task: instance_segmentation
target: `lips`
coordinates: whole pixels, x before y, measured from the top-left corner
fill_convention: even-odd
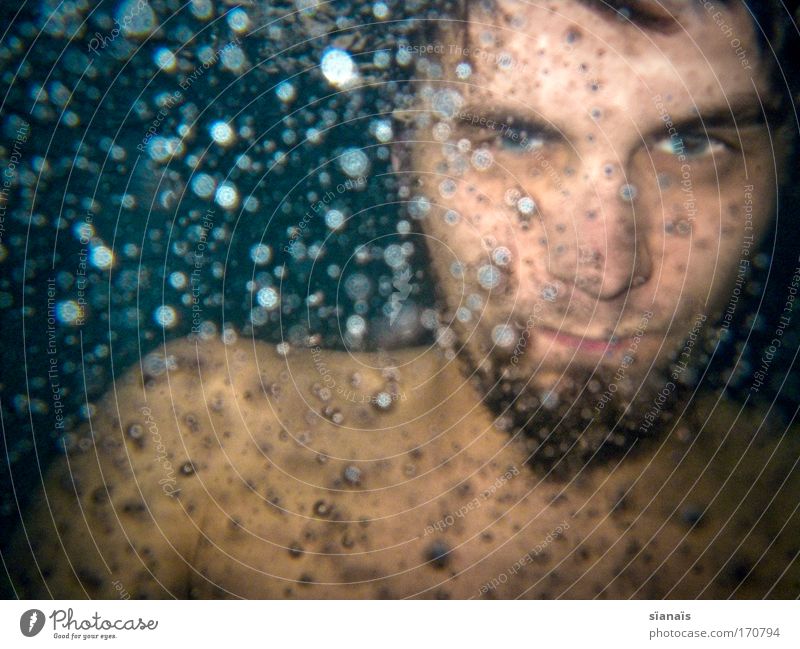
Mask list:
[[[561,346],[567,347],[591,354],[602,354],[614,352],[622,347],[623,339],[615,337],[611,339],[599,338],[593,338],[585,336],[577,336],[560,331],[545,327],[540,327],[539,333],[549,337],[552,341]]]

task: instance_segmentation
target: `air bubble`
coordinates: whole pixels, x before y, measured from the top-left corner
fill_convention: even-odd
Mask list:
[[[494,327],[492,331],[492,339],[494,343],[500,347],[507,348],[514,344],[515,338],[515,334],[514,330],[510,325],[502,324]]]
[[[377,2],[373,4],[372,11],[373,14],[376,19],[381,20],[388,18],[390,13],[388,5],[384,2]]]
[[[492,259],[494,263],[498,266],[505,266],[509,264],[511,260],[511,251],[507,248],[502,246],[495,249],[492,254]]]
[[[236,33],[240,34],[246,32],[249,26],[250,22],[248,15],[242,8],[236,8],[227,13],[227,22],[230,28]]]
[[[541,290],[541,297],[547,301],[554,301],[557,297],[558,293],[558,289],[556,285],[551,283],[547,283]]]
[[[97,245],[92,247],[89,257],[91,265],[98,269],[105,270],[111,268],[114,262],[114,258],[112,250],[104,245]]]
[[[499,285],[501,277],[499,269],[492,265],[484,265],[479,268],[477,274],[478,282],[484,289],[491,290],[495,288]]]
[[[352,178],[356,178],[364,176],[369,167],[369,161],[367,156],[361,149],[355,148],[349,148],[344,151],[339,160],[340,165],[345,174]]]
[[[392,406],[393,400],[392,395],[386,391],[382,391],[373,397],[373,404],[377,409],[384,410],[388,410]]]
[[[432,107],[434,112],[447,119],[452,119],[460,109],[463,103],[463,98],[458,92],[452,89],[444,89],[434,93],[432,100]]]
[[[471,159],[473,166],[480,171],[484,171],[491,167],[493,161],[493,157],[490,151],[485,148],[480,148],[473,152]]]
[[[346,322],[347,331],[353,336],[359,337],[363,336],[366,332],[367,327],[365,319],[359,315],[351,315]]]
[[[460,220],[460,214],[454,210],[450,209],[445,212],[443,216],[443,220],[449,225],[456,225]]]
[[[226,209],[233,209],[238,205],[239,199],[239,195],[237,190],[231,183],[224,183],[218,187],[215,193],[215,202],[222,207]]]
[[[619,193],[621,200],[628,202],[632,202],[636,198],[638,191],[634,185],[630,184],[623,184],[620,189]]]
[[[84,316],[84,308],[74,300],[66,300],[58,303],[56,307],[56,314],[60,322],[64,324],[72,325],[82,323]]]
[[[271,287],[264,287],[259,290],[256,297],[258,304],[262,307],[268,310],[271,310],[277,307],[279,303],[279,296],[277,291]]]
[[[229,123],[222,121],[215,121],[209,129],[211,137],[214,142],[223,146],[227,146],[233,143],[235,139],[235,134]]]
[[[332,209],[327,211],[324,218],[326,226],[333,231],[341,229],[345,222],[345,215],[340,210]]]
[[[452,197],[455,193],[457,187],[455,181],[451,179],[444,179],[439,185],[439,192],[443,198],[448,198]]]
[[[165,47],[161,47],[154,53],[154,61],[160,69],[166,72],[172,72],[176,69],[177,61],[172,51]]]
[[[519,199],[517,203],[517,208],[519,212],[525,215],[529,215],[533,213],[536,207],[535,203],[532,198],[526,196]]]
[[[212,196],[216,189],[216,182],[211,175],[204,173],[199,173],[191,180],[191,189],[194,194],[201,198],[208,198]]]
[[[154,311],[154,321],[160,326],[166,328],[170,328],[176,324],[178,319],[177,317],[177,313],[172,306],[165,305],[161,305]]]
[[[439,122],[432,128],[432,133],[434,140],[441,142],[446,141],[450,136],[451,132],[451,128],[447,123],[443,122]]]
[[[269,263],[272,258],[272,251],[269,245],[259,243],[252,246],[250,250],[250,256],[253,262],[257,265],[264,265]]]
[[[356,486],[360,484],[361,480],[362,473],[360,469],[353,465],[349,465],[344,469],[343,473],[343,477],[345,481],[349,484]]]
[[[294,86],[288,81],[284,81],[278,85],[275,91],[277,96],[281,102],[288,104],[294,101],[297,95],[297,92]]]
[[[346,87],[354,83],[357,78],[358,74],[356,65],[349,53],[339,48],[328,48],[323,54],[321,62],[321,70],[323,75],[331,85],[341,88]]]

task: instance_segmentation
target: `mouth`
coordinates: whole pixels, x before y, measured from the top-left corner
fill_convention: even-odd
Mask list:
[[[586,336],[577,336],[560,331],[545,327],[539,327],[539,333],[545,336],[552,342],[559,346],[575,349],[581,352],[593,355],[608,355],[622,348],[624,340],[618,337],[606,338],[593,338]]]

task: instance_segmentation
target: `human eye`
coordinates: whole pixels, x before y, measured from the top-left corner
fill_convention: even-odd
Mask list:
[[[499,145],[502,149],[511,153],[526,153],[542,149],[545,145],[547,140],[546,136],[542,133],[533,129],[528,129],[516,131],[510,129],[501,134]]]
[[[484,146],[512,154],[518,154],[522,155],[543,149],[551,137],[542,129],[532,125],[516,128],[505,125],[491,124],[487,126],[480,127],[476,139]]]
[[[655,143],[655,149],[660,152],[675,156],[683,155],[687,158],[700,159],[720,155],[730,151],[732,147],[722,140],[706,134],[692,134],[682,135],[675,134],[662,138]]]

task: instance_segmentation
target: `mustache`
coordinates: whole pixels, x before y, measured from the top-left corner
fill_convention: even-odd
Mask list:
[[[656,333],[651,326],[656,314],[650,310],[619,317],[612,324],[601,327],[584,317],[577,317],[576,315],[551,313],[539,309],[533,311],[524,319],[518,316],[509,317],[508,321],[518,329],[530,331],[539,328],[574,336],[595,339],[625,338],[637,335],[642,336],[645,332]],[[595,316],[595,320],[605,320]]]

